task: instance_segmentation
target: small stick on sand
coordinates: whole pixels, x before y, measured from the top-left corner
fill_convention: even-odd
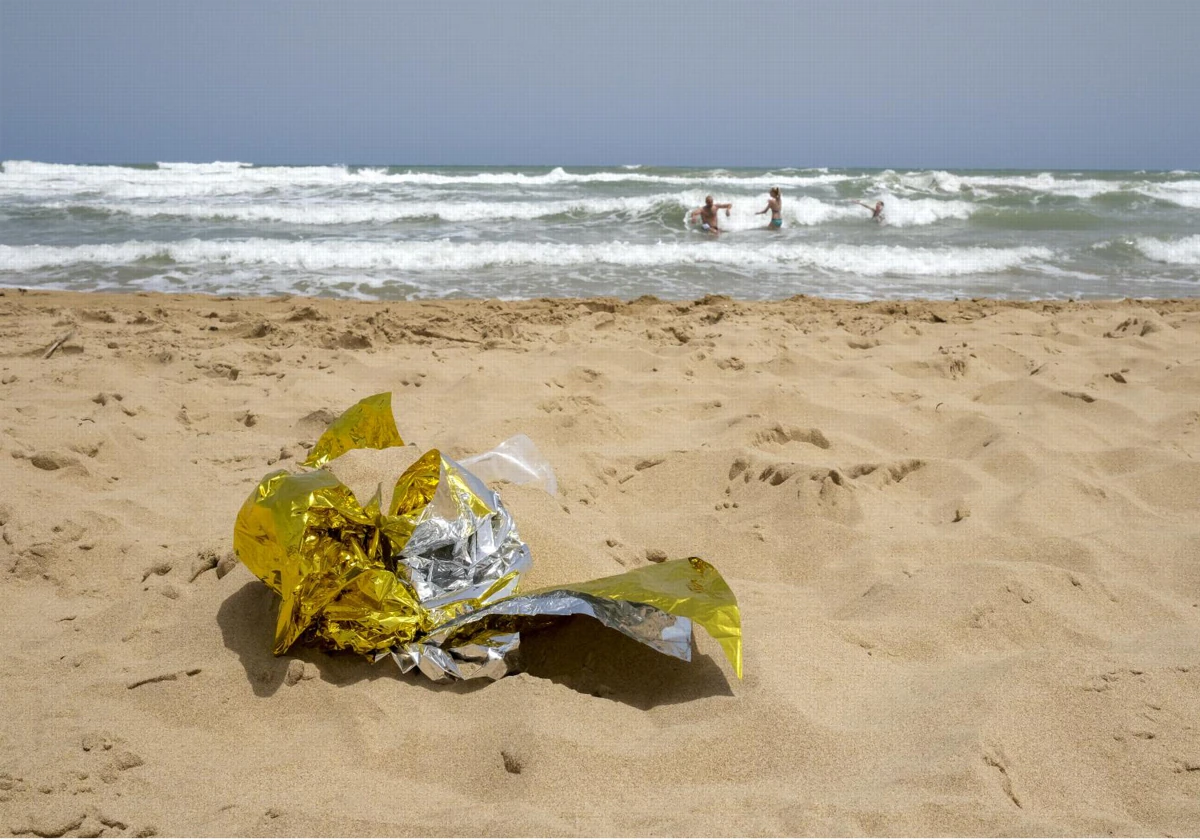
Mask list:
[[[47,359],[51,357],[62,344],[73,336],[76,330],[72,329],[61,336],[47,349],[42,358]]]

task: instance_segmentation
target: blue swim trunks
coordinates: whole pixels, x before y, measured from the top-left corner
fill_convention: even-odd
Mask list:
[[[780,228],[782,227],[782,218],[772,218],[769,223],[771,227]]]

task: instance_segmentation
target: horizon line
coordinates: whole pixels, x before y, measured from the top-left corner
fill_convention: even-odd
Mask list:
[[[899,165],[789,165],[661,163],[525,163],[510,162],[490,164],[480,163],[395,163],[331,161],[305,162],[253,161],[215,158],[210,160],[183,159],[173,160],[164,159],[140,161],[96,160],[40,160],[29,158],[0,156],[0,168],[9,163],[28,163],[75,166],[147,167],[165,164],[238,164],[254,168],[275,167],[414,168],[424,169],[447,168],[490,169],[510,168],[525,169],[606,169],[610,168],[627,169],[652,168],[665,169],[750,170],[783,170],[806,171],[833,170],[884,171],[908,170],[912,171],[1073,172],[1141,172],[1169,174],[1173,172],[1200,172],[1193,168],[1141,166],[1134,168],[1121,167],[1067,166]]]

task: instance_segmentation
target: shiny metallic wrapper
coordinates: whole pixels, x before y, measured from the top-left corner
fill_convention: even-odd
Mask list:
[[[740,613],[733,593],[714,567],[695,557],[641,567],[620,575],[519,594],[520,578],[533,560],[500,496],[460,464],[432,448],[399,475],[386,508],[379,493],[364,503],[322,465],[353,449],[403,446],[391,410],[390,392],[362,400],[332,423],[303,463],[318,469],[297,473],[279,470],[264,477],[241,508],[234,526],[234,549],[244,564],[282,598],[275,628],[274,653],[283,654],[298,641],[330,649],[347,649],[377,659],[391,656],[405,674],[415,669],[436,681],[485,677],[497,680],[511,670],[521,627],[556,616],[585,615],[667,655],[690,661],[693,621],[706,629],[720,644],[739,679],[742,674]],[[471,461],[512,463],[513,452],[530,452],[533,444],[525,437],[517,446],[497,447],[503,458],[474,457]],[[547,476],[546,485],[554,487],[549,465],[520,463],[512,476]]]

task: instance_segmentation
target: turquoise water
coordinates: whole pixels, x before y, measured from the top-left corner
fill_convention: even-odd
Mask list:
[[[805,294],[858,299],[925,297],[1059,298],[1190,297],[1200,293],[1200,173],[838,170],[810,169],[533,168],[275,167],[237,163],[80,166],[8,161],[0,171],[0,285],[82,290],[165,291],[261,295],[288,293],[372,299],[642,295],[681,299],[716,293],[754,300]],[[719,237],[703,234],[686,221],[707,193],[734,206]],[[782,189],[784,228],[769,232],[762,211],[770,186]],[[884,224],[874,223],[861,205],[884,201]]]

